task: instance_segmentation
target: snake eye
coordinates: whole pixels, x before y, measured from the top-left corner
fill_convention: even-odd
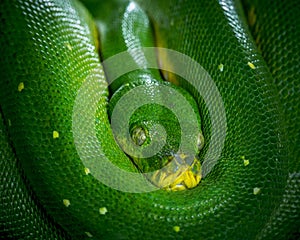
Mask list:
[[[200,151],[203,147],[204,145],[204,137],[202,133],[199,133],[197,140],[197,146]]]
[[[142,146],[145,142],[147,138],[145,130],[141,127],[137,127],[132,131],[131,136],[131,137],[134,143],[138,146]]]

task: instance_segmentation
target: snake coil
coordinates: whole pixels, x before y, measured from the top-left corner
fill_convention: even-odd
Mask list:
[[[3,0],[0,6],[0,61],[1,83],[0,98],[1,126],[0,130],[1,182],[0,226],[1,238],[10,239],[278,239],[296,239],[299,235],[300,216],[299,129],[299,92],[299,4],[296,0],[287,2],[273,1],[188,1],[175,0],[161,1],[82,1],[84,5],[75,0]],[[146,151],[135,157],[129,157],[122,137],[117,136],[125,128],[111,128],[114,110],[126,93],[144,87],[134,93],[143,97],[154,86],[167,87],[168,95],[179,93],[184,98],[172,100],[170,110],[152,103],[136,109],[129,119],[129,135],[136,147],[148,142],[146,127],[151,125],[153,136],[165,140],[166,146],[150,157],[152,162],[144,162]],[[188,159],[191,170],[184,179],[198,179],[200,169],[191,167],[194,160],[201,162],[202,180],[198,185],[189,180],[176,182],[178,188],[194,188],[181,191],[166,191],[155,187],[143,178],[135,177],[142,172],[154,171],[166,165],[160,159],[166,159],[172,148],[172,158],[181,163],[184,158],[178,151],[181,142],[179,126],[181,119],[174,117],[176,111],[184,116],[183,101],[188,103],[195,121],[188,114],[184,121],[195,124],[197,130],[192,130],[186,149],[193,157]],[[107,82],[126,66],[127,62],[109,62],[110,57],[127,50],[127,52],[139,70],[129,72],[112,82]],[[155,61],[148,63],[136,47],[157,47],[151,53]],[[214,126],[224,126],[223,106],[226,123],[226,134]],[[202,71],[185,61],[186,57],[201,66]],[[166,104],[167,94],[159,94],[159,99]],[[120,105],[122,111],[129,110],[131,99],[128,105]],[[182,55],[177,60],[172,53],[176,51]],[[216,136],[224,136],[223,146]],[[117,166],[119,172],[115,175],[113,166]],[[212,162],[211,170],[203,174],[204,169],[209,169]],[[218,160],[205,162],[206,158]],[[200,95],[198,89],[206,89]],[[105,170],[97,170],[100,164]],[[149,69],[147,63],[156,68]],[[208,77],[214,81],[211,86]],[[169,82],[158,80],[163,78]]]

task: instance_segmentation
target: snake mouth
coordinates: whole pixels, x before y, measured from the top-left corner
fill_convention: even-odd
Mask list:
[[[197,186],[201,179],[201,165],[200,160],[196,157],[192,157],[182,153],[180,154],[175,154],[171,156],[168,164],[164,167],[154,172],[150,179],[153,184],[160,188],[171,191],[178,191],[182,190],[191,189]]]

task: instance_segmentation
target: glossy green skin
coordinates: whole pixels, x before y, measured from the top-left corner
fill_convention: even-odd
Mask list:
[[[163,104],[166,93],[157,90],[157,87],[166,87],[171,88],[183,96],[192,107],[197,118],[197,125],[199,132],[195,131],[190,134],[188,148],[183,150],[179,149],[181,138],[181,129],[177,117],[167,108],[157,104],[153,104],[141,106],[132,116],[128,124],[130,131],[140,127],[146,132],[146,138],[144,143],[140,145],[141,153],[134,157],[134,162],[142,172],[148,172],[157,170],[168,164],[175,154],[179,155],[179,152],[191,157],[190,165],[194,162],[193,159],[199,152],[197,145],[197,137],[201,132],[200,117],[197,104],[191,95],[183,89],[163,80],[158,69],[150,69],[148,59],[142,54],[142,47],[155,47],[155,41],[150,21],[144,10],[140,8],[138,4],[134,4],[126,1],[118,3],[115,11],[109,11],[110,15],[102,9],[114,9],[111,5],[115,2],[114,1],[100,3],[94,8],[90,8],[93,12],[99,32],[101,61],[105,61],[110,57],[124,51],[131,52],[135,51],[130,57],[140,69],[123,75],[112,82],[108,73],[107,80],[109,83],[110,95],[108,115],[110,119],[115,106],[123,96],[136,87],[146,86],[142,90],[146,93],[138,93],[142,96],[145,94],[151,96],[154,101],[159,100]],[[151,144],[159,144],[160,136],[158,125],[162,126],[166,132],[167,138],[164,146],[155,156],[146,157],[144,152],[147,152],[145,148]],[[120,133],[128,130],[118,126],[113,126],[113,129],[115,137],[121,148],[125,150],[132,138],[126,139],[122,138]],[[173,102],[174,108],[178,109],[183,117],[186,110],[181,102],[179,98]],[[119,118],[122,118],[125,114],[121,112]],[[188,116],[184,121],[189,122]],[[111,67],[104,64],[104,68]],[[119,69],[123,66],[117,66]],[[128,102],[129,105],[133,103]]]
[[[89,234],[93,235],[92,239],[263,239],[286,238],[297,231],[299,216],[299,206],[297,198],[299,194],[299,177],[290,177],[290,185],[286,184],[292,173],[287,167],[289,159],[298,157],[287,152],[291,143],[286,143],[287,136],[277,93],[267,66],[253,43],[239,4],[230,2],[199,1],[181,2],[160,1],[140,2],[142,9],[146,9],[154,24],[159,46],[173,48],[194,58],[207,70],[214,80],[222,96],[226,110],[227,128],[225,147],[217,165],[198,187],[189,191],[175,192],[158,191],[137,194],[118,191],[105,186],[91,175],[87,175],[74,145],[72,131],[72,112],[75,99],[78,90],[88,76],[99,82],[101,93],[96,117],[98,134],[104,154],[117,165],[129,171],[136,171],[131,162],[115,143],[109,124],[107,112],[107,85],[96,48],[97,44],[92,19],[79,4],[57,1],[52,4],[40,3],[29,6],[23,2],[6,2],[0,6],[1,17],[6,20],[1,22],[1,46],[8,45],[1,49],[1,83],[0,100],[4,123],[0,132],[8,133],[8,137],[1,138],[2,159],[13,162],[13,156],[17,157],[28,181],[34,192],[29,195],[39,203],[34,215],[30,215],[22,221],[30,225],[32,216],[40,216],[46,223],[38,225],[39,231],[19,231],[19,221],[8,221],[5,234],[9,237],[25,238],[30,234],[39,238],[68,238],[68,234],[76,239],[85,238],[90,239]],[[211,128],[208,113],[202,98],[183,80],[178,79],[179,83],[194,96],[200,109],[204,136],[209,141]],[[20,211],[19,219],[28,213],[18,205],[25,196],[21,194],[5,201],[1,209],[13,202],[11,209]],[[105,215],[98,214],[101,207],[106,207],[108,211]],[[24,82],[24,88],[20,93],[17,89],[20,82]],[[262,189],[259,195],[252,194],[255,187]],[[253,62],[257,68],[253,71],[246,63]],[[70,199],[70,207],[64,206],[63,199]],[[53,139],[53,130],[59,131],[59,138]],[[243,156],[249,160],[249,165],[244,167]],[[224,66],[223,73],[217,68],[221,62]],[[20,180],[15,180],[14,189],[18,189]],[[292,172],[297,173],[299,169],[295,163]],[[175,225],[181,227],[179,232],[174,230]],[[45,211],[50,220],[43,218]],[[200,157],[208,151],[206,146]],[[8,180],[3,174],[2,183]],[[294,82],[297,90],[300,83]],[[78,15],[71,9],[78,9]],[[58,225],[62,226],[65,235]]]

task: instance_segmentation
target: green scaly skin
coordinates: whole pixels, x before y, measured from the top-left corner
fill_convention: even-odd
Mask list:
[[[127,171],[137,172],[131,161],[115,143],[108,116],[108,87],[98,54],[96,27],[91,16],[80,3],[60,0],[28,4],[24,1],[5,1],[0,5],[1,27],[0,52],[1,60],[1,89],[0,94],[1,112],[5,124],[1,126],[1,133],[9,132],[6,137],[1,139],[1,164],[7,169],[6,161],[13,161],[16,156],[24,173],[30,194],[38,203],[37,216],[50,216],[38,229],[30,231],[30,236],[38,238],[67,238],[58,227],[54,235],[46,234],[57,224],[74,239],[263,239],[285,239],[297,231],[299,220],[299,188],[294,187],[300,182],[297,176],[289,182],[288,173],[300,171],[296,160],[287,168],[289,158],[298,159],[297,151],[286,151],[294,148],[288,139],[277,93],[268,68],[253,42],[240,3],[228,1],[150,1],[140,1],[139,4],[153,22],[157,45],[177,50],[193,58],[208,71],[220,91],[226,109],[227,129],[225,145],[218,163],[210,174],[205,177],[199,186],[188,191],[172,192],[161,190],[139,194],[119,191],[106,186],[87,172],[76,150],[72,130],[72,117],[74,104],[79,88],[90,79],[96,81],[101,97],[97,100],[96,130],[103,152],[114,164]],[[211,124],[205,102],[187,82],[172,75],[165,74],[165,78],[178,84],[192,94],[200,109],[204,137],[207,142],[199,158],[204,157],[211,142]],[[21,221],[11,221],[1,215],[2,236],[21,239],[28,237],[28,231],[17,232]],[[0,210],[10,208],[21,213],[18,219],[29,214],[19,203],[24,199],[22,193],[3,203]],[[161,64],[172,64],[172,59],[158,54]],[[297,122],[299,109],[294,116],[285,111],[286,119]],[[8,183],[15,190],[20,185],[17,181]],[[2,187],[7,182],[5,171],[1,178]],[[33,215],[29,215],[23,222],[30,225]],[[295,50],[300,45],[292,34]],[[290,89],[298,89],[300,84],[295,81]],[[283,26],[287,22],[274,18],[274,27],[277,20]],[[297,79],[297,69],[292,66],[292,73]],[[96,10],[110,13],[114,8]],[[92,13],[96,6],[86,4]],[[53,138],[53,131],[59,132],[59,138]],[[255,69],[249,68],[248,61],[255,65]],[[259,194],[254,194],[252,189],[260,189]],[[224,67],[223,72],[217,67],[222,63]],[[79,116],[84,119],[86,109]],[[244,160],[249,160],[249,165],[244,166]],[[116,176],[116,181],[127,181]],[[87,153],[92,154],[93,149],[87,149]],[[111,92],[115,91],[121,86],[116,86]],[[294,95],[293,100],[300,98]],[[83,135],[86,129],[81,129]],[[194,72],[191,68],[190,75]]]
[[[200,136],[202,135],[198,107],[192,96],[182,88],[176,86],[168,82],[163,81],[158,70],[149,68],[148,60],[142,52],[142,47],[154,47],[154,38],[148,17],[144,11],[136,4],[127,1],[120,3],[115,11],[111,11],[108,15],[101,9],[112,9],[113,1],[97,5],[94,15],[97,23],[100,35],[100,52],[103,61],[121,52],[126,51],[130,53],[132,61],[136,64],[139,69],[124,75],[112,82],[109,76],[107,76],[110,87],[111,97],[109,103],[109,108],[108,113],[110,119],[115,106],[125,94],[138,94],[136,93],[129,93],[133,88],[145,86],[139,93],[143,99],[145,93],[155,101],[160,100],[160,103],[166,103],[165,98],[166,93],[158,90],[158,87],[166,87],[171,88],[185,98],[185,99],[193,109],[194,113],[197,118],[197,126],[200,132],[194,131],[189,134],[190,143],[185,144],[189,147],[183,150],[179,148],[181,137],[181,128],[176,116],[164,106],[156,104],[149,104],[139,107],[135,113],[131,116],[129,123],[129,128],[131,133],[131,137],[136,139],[134,144],[140,147],[140,153],[135,156],[131,156],[132,149],[128,155],[133,158],[134,162],[142,172],[151,172],[162,168],[171,162],[167,169],[160,173],[149,176],[150,180],[156,185],[160,187],[168,187],[169,184],[164,183],[164,178],[168,177],[172,172],[175,176],[173,180],[182,175],[181,168],[177,171],[178,165],[172,161],[176,156],[180,162],[186,162],[187,166],[191,165],[199,168],[194,174],[200,178],[200,163],[196,156],[199,152],[202,143],[198,146]],[[127,130],[121,126],[115,124],[113,129],[116,140],[125,151],[131,140],[124,137]],[[154,155],[147,157],[145,155],[150,144],[157,145],[161,144],[160,126],[163,126],[167,136],[164,147]],[[186,110],[180,99],[176,98],[171,104],[187,119],[183,120],[189,124],[193,124],[192,120],[189,121],[185,114]],[[122,120],[128,108],[125,108],[119,115],[119,120]],[[185,184],[180,181],[177,185],[183,187]],[[173,94],[169,90],[167,94]],[[181,160],[181,156],[185,156]],[[132,99],[129,101],[136,101]],[[129,105],[133,103],[128,102]],[[111,67],[106,65],[107,68]]]

